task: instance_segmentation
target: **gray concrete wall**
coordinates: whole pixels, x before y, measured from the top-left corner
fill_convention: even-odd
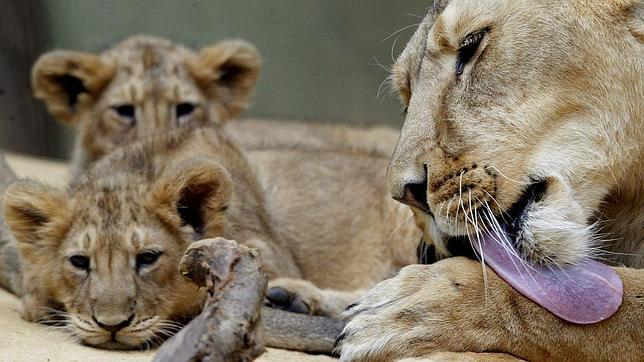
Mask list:
[[[163,36],[196,48],[229,37],[242,37],[256,44],[265,57],[265,66],[252,107],[245,116],[318,121],[345,122],[359,125],[386,124],[396,127],[401,124],[401,108],[396,97],[383,94],[377,99],[377,90],[388,73],[375,63],[387,66],[400,51],[413,31],[412,27],[388,38],[390,34],[404,27],[418,23],[432,1],[409,0],[405,1],[377,0],[225,0],[209,1],[55,0],[41,0],[42,25],[44,49],[63,48],[98,51],[131,34],[146,33]],[[56,147],[26,147],[34,152],[64,156],[70,145],[56,138]],[[0,132],[6,132],[7,122],[0,118]],[[7,141],[0,136],[0,147],[7,147]],[[38,119],[41,124],[52,120]],[[10,69],[0,69],[0,72],[10,72]],[[61,138],[57,131],[51,134]]]

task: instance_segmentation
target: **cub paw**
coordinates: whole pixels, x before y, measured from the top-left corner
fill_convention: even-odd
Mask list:
[[[272,307],[282,309],[291,312],[302,314],[327,316],[329,313],[322,308],[322,297],[317,287],[308,281],[285,278],[280,278],[269,281],[266,296],[267,304]]]

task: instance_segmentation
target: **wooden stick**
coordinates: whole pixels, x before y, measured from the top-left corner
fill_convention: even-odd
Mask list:
[[[154,361],[251,361],[263,353],[265,349],[262,343],[259,329],[260,319],[260,308],[264,298],[267,281],[265,275],[261,272],[257,253],[250,249],[233,241],[220,238],[200,240],[190,246],[180,263],[180,272],[187,279],[202,287],[206,287],[209,295],[207,304],[202,313],[194,319],[178,333],[161,346]]]

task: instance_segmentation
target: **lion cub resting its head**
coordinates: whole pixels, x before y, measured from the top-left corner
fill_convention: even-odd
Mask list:
[[[271,151],[256,159],[263,167],[253,168],[243,152],[230,141],[222,130],[215,128],[182,128],[115,151],[93,165],[84,176],[76,178],[65,191],[29,181],[17,181],[8,188],[4,195],[5,219],[18,244],[24,263],[24,318],[33,321],[50,321],[59,317],[68,330],[84,343],[105,348],[139,348],[175,331],[182,323],[200,312],[205,294],[181,278],[177,269],[181,256],[194,240],[219,236],[259,249],[263,268],[276,290],[269,291],[269,299],[286,309],[305,313],[327,315],[338,313],[366,288],[393,274],[403,265],[413,262],[413,249],[420,236],[406,207],[396,203],[384,193],[384,158],[361,153],[311,152]],[[332,183],[333,179],[353,180],[351,185]],[[281,305],[280,296],[293,301],[292,306]],[[340,202],[353,199],[361,202]]]
[[[195,125],[218,124],[236,116],[245,109],[258,77],[261,66],[260,54],[252,44],[241,40],[228,40],[203,48],[197,53],[165,39],[147,36],[132,36],[99,55],[84,52],[56,50],[42,55],[34,65],[32,71],[32,85],[36,97],[43,100],[51,114],[59,121],[74,125],[78,128],[74,159],[75,165],[82,168],[118,147],[151,134],[159,130],[168,130],[183,125]]]

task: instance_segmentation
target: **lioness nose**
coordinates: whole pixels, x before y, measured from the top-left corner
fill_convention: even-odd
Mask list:
[[[127,319],[119,322],[113,323],[103,323],[96,319],[98,318],[93,317],[94,321],[96,322],[98,326],[110,332],[115,333],[126,327],[131,324],[134,318],[134,315],[132,315]]]
[[[427,213],[431,213],[427,201],[427,181],[426,179],[421,183],[410,183],[405,185],[403,194],[402,198],[396,200],[400,202],[417,208]]]

